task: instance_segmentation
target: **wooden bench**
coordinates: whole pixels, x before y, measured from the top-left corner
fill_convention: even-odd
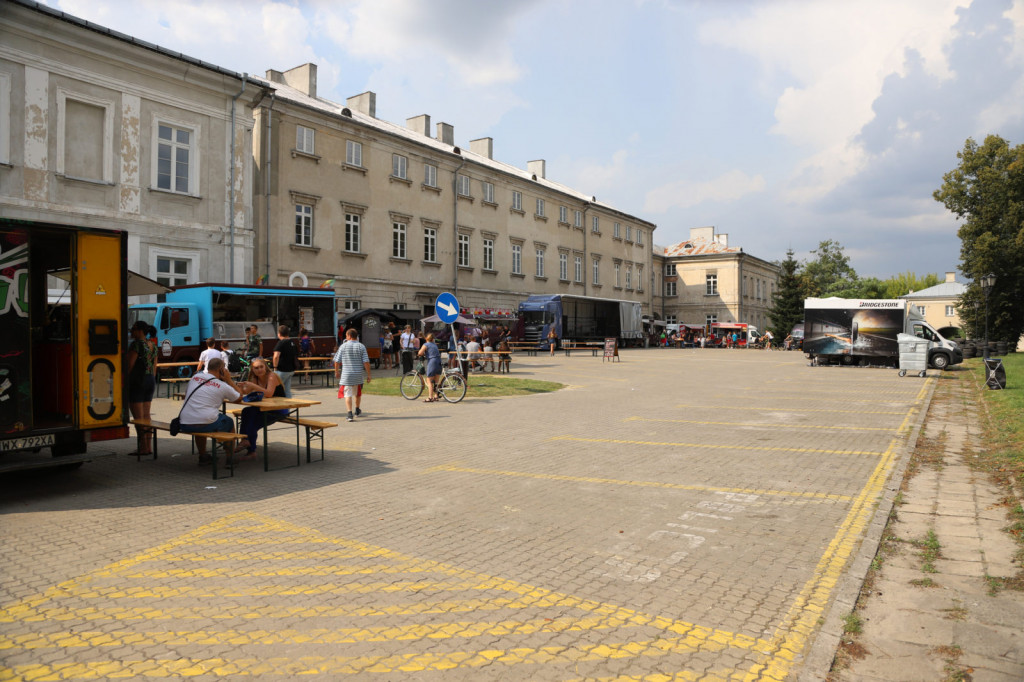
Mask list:
[[[244,434],[225,432],[197,432],[187,433],[181,432],[178,434],[192,437],[193,453],[195,444],[194,437],[205,437],[214,441],[211,454],[212,460],[212,474],[214,480],[218,479],[217,461],[218,457],[218,445],[229,452],[225,459],[232,478],[235,473],[231,456],[238,441],[245,438]],[[153,460],[158,458],[158,441],[157,432],[162,431],[170,432],[170,423],[149,419],[134,419],[131,423],[143,430],[149,430],[153,436]],[[141,460],[141,455],[136,458]]]
[[[603,349],[604,344],[600,342],[588,342],[566,341],[563,344],[563,349],[568,358],[573,350],[588,350],[592,351],[592,356],[597,357],[599,352]]]
[[[302,384],[302,377],[307,376],[310,378],[310,385],[312,385],[312,380],[314,376],[322,376],[324,379],[323,385],[329,385],[329,374],[333,375],[334,369],[332,368],[314,368],[310,369],[302,369],[295,371],[293,376],[299,377],[299,383]]]
[[[514,352],[525,352],[529,356],[537,356],[538,344],[525,342],[509,342],[510,349]]]
[[[338,427],[337,423],[303,417],[288,416],[273,423],[285,424],[305,427],[307,463],[311,463],[311,442],[318,439],[321,447],[321,457],[319,461],[324,461],[325,455],[323,432],[328,428]],[[235,417],[237,426],[240,430],[240,416],[243,408],[227,409],[227,413]]]
[[[167,397],[179,400],[184,399],[184,392],[179,390],[179,384],[186,384],[191,378],[175,378],[160,378],[159,383],[167,384]],[[172,386],[174,389],[174,393],[172,396]]]

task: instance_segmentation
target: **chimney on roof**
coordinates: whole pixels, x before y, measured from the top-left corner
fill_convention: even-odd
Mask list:
[[[723,247],[728,247],[728,233],[724,234],[719,234],[715,235],[715,241]]]
[[[485,157],[489,159],[493,159],[493,138],[489,137],[485,137],[475,140],[471,140],[470,145],[470,151]]]
[[[528,161],[527,166],[527,172],[537,176],[538,179],[546,179],[546,160],[534,160],[532,161]]]
[[[704,227],[690,228],[690,241],[706,241],[710,242],[715,240],[714,230],[714,226],[708,226]]]
[[[376,119],[376,95],[373,91],[368,91],[348,98],[346,101],[347,106],[351,109]]]
[[[430,136],[430,115],[423,114],[418,116],[406,119],[406,125],[408,129],[428,137]]]
[[[437,135],[437,140],[442,143],[454,146],[454,127],[450,124],[442,122],[438,122],[436,125]]]
[[[945,283],[956,283],[956,272],[945,272]]]
[[[307,63],[284,72],[273,70],[266,70],[265,77],[272,82],[281,83],[293,88],[311,97],[317,97],[317,64]]]

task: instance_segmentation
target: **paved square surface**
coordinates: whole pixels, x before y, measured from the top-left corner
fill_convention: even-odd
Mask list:
[[[157,461],[117,456],[88,463],[75,473],[4,477],[0,563],[0,679],[211,678],[234,675],[270,680],[299,676],[382,680],[783,679],[794,677],[912,431],[935,379],[899,378],[895,370],[809,367],[801,354],[786,352],[654,349],[623,352],[621,363],[583,355],[513,359],[513,376],[561,381],[569,387],[556,393],[504,399],[474,399],[472,385],[493,381],[491,374],[473,375],[468,399],[456,405],[364,396],[364,416],[346,424],[336,388],[302,388],[324,403],[303,414],[340,417],[327,434],[327,460],[265,474],[257,461],[239,464],[234,478],[215,481],[196,464],[186,439],[162,438]],[[271,432],[272,459],[281,465],[294,461],[294,431]],[[153,417],[169,420],[181,404],[158,399]],[[126,453],[134,439],[107,446]]]

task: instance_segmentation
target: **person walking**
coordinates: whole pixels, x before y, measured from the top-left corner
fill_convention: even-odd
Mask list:
[[[195,372],[205,372],[207,369],[207,365],[210,359],[215,358],[225,359],[219,349],[217,340],[213,337],[210,337],[205,340],[206,349],[201,352]]]
[[[550,356],[554,356],[556,348],[558,344],[558,337],[556,333],[554,328],[552,328],[549,333],[547,337],[548,344],[550,349]]]
[[[339,398],[344,398],[347,411],[347,422],[354,422],[354,417],[362,415],[360,404],[361,402],[362,384],[371,382],[369,357],[366,347],[358,341],[358,332],[353,328],[346,330],[346,340],[338,349],[333,358],[335,365],[341,364],[341,376],[339,386]]]
[[[428,398],[423,402],[437,402],[437,381],[442,372],[441,358],[439,350],[434,342],[434,335],[431,333],[426,336],[424,342],[420,347],[417,355],[425,358],[426,362],[425,374],[424,379],[428,388]]]
[[[157,349],[155,345],[148,342],[146,338],[149,328],[148,324],[140,320],[131,327],[132,340],[128,348],[128,387],[130,412],[135,419],[151,419],[151,407],[156,385],[155,378],[156,371]],[[152,454],[152,442],[153,432],[149,429],[140,429],[137,425],[137,450],[129,454],[141,456]]]
[[[285,397],[292,398],[291,382],[297,367],[298,349],[289,335],[290,331],[288,325],[279,325],[278,330],[278,342],[274,349],[273,356],[274,367],[284,387]]]

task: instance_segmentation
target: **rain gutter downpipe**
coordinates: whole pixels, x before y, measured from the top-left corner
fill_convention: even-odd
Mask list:
[[[458,184],[459,172],[466,164],[467,160],[463,157],[460,164],[456,169],[453,178],[453,244],[454,248],[453,255],[454,272],[453,287],[453,294],[458,300],[458,278],[459,264],[458,260],[459,256],[458,245]],[[461,155],[461,152],[455,152]]]
[[[592,277],[592,268],[587,267],[586,261],[589,256],[587,249],[587,225],[586,216],[587,212],[591,206],[591,202],[584,202],[584,206],[582,214],[582,229],[584,234],[583,239],[584,263],[584,275],[583,279],[584,291],[583,295],[587,297],[589,277]],[[587,271],[591,269],[591,273]]]
[[[265,251],[265,273],[266,277],[265,284],[269,286],[270,256],[271,251],[270,247],[271,197],[271,174],[273,150],[272,141],[272,116],[276,95],[276,89],[271,94],[270,104],[267,110],[266,143],[265,186],[265,214],[266,228]]]
[[[247,73],[243,73],[241,90],[232,98],[231,107],[231,133],[230,156],[229,215],[229,226],[230,240],[229,257],[230,261],[229,272],[229,282],[235,284],[235,165],[235,151],[236,101],[245,92],[247,83]]]

